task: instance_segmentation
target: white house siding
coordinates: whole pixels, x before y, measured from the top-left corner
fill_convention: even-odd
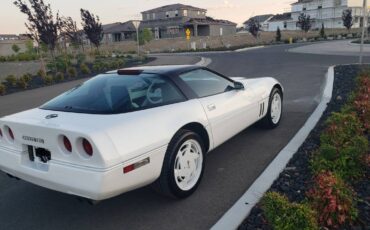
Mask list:
[[[360,28],[360,20],[362,16],[362,4],[363,0],[314,0],[310,2],[293,4],[291,9],[292,13],[292,22],[289,23],[290,27],[295,26],[301,13],[305,13],[306,15],[310,15],[311,19],[313,19],[313,23],[312,28],[315,29],[320,28],[323,23],[326,28],[344,28],[342,20],[342,14],[344,10],[348,9],[352,9],[352,14],[354,18],[354,23],[353,28]],[[295,29],[300,29],[296,27]]]
[[[272,21],[274,22],[269,22],[268,29],[269,32],[277,31],[278,26],[280,29],[281,30],[296,30],[296,24],[290,21]]]

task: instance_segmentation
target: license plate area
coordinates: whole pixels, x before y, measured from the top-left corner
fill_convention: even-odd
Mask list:
[[[49,163],[48,163],[51,159],[51,153],[50,151],[46,149],[28,145],[24,147],[26,147],[26,153],[22,155],[21,162],[21,164],[27,167],[42,171],[46,171],[45,172],[49,170]]]
[[[32,146],[27,146],[28,152],[29,157],[30,161],[34,162],[38,157],[38,160],[45,164],[52,159],[51,158],[51,153],[49,150],[42,148],[40,148]]]

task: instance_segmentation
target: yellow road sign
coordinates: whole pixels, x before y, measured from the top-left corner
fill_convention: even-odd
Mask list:
[[[185,32],[186,34],[186,39],[189,40],[190,40],[191,34],[191,32],[189,28],[187,28]]]

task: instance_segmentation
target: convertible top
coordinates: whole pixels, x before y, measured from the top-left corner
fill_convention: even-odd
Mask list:
[[[143,73],[148,73],[166,75],[171,77],[172,76],[176,76],[182,73],[198,69],[203,69],[205,68],[200,66],[194,65],[164,65],[160,66],[146,66],[136,67],[126,68],[118,70],[123,72],[126,71],[139,71]],[[117,70],[113,71],[110,71],[106,73],[108,74],[112,74],[117,73]]]

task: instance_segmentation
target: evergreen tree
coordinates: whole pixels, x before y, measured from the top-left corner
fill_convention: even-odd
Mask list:
[[[281,37],[282,37],[280,28],[278,26],[276,33],[276,41],[279,42],[281,41]]]
[[[347,9],[343,11],[342,16],[343,25],[346,27],[348,31],[350,31],[353,25],[353,20],[352,11],[351,9]]]
[[[320,30],[320,36],[321,38],[325,38],[326,36],[324,23],[322,23],[322,26]]]

